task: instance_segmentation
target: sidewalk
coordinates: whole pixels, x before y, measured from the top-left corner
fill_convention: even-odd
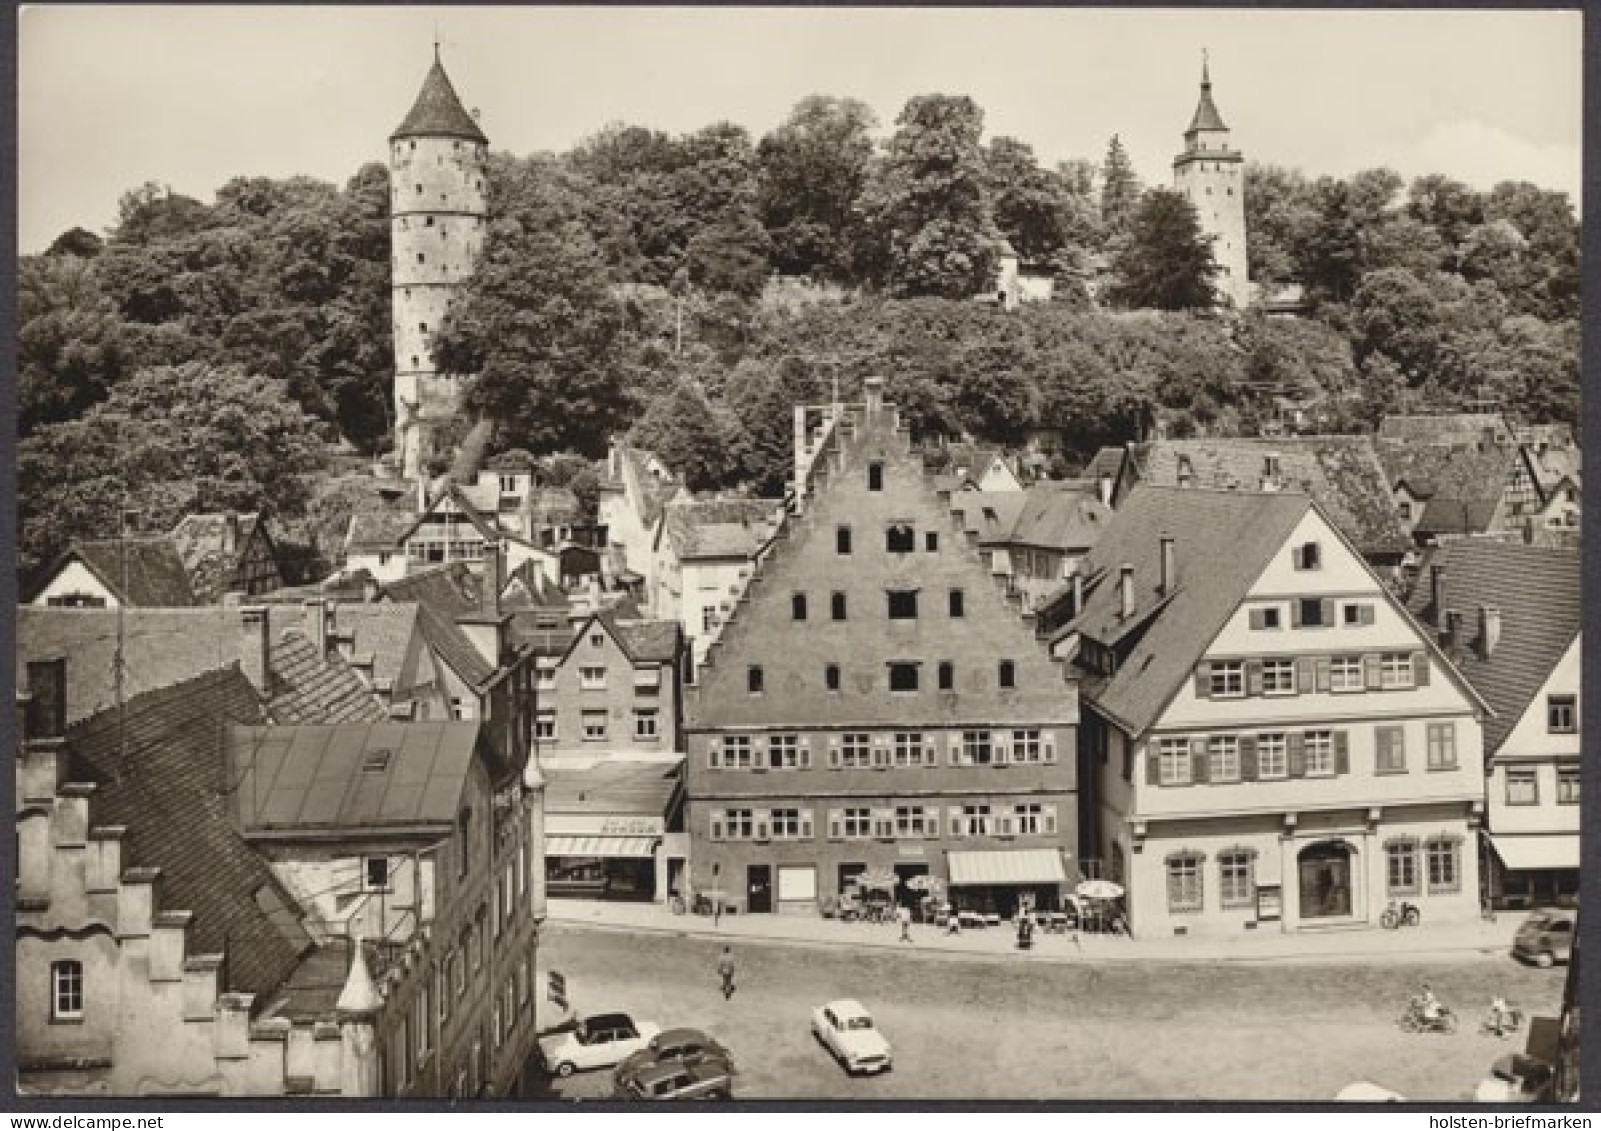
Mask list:
[[[664,905],[553,898],[548,903],[548,923],[569,927],[801,945],[922,951],[955,955],[1008,956],[1019,961],[1114,963],[1404,963],[1434,961],[1480,961],[1493,958],[1508,961],[1512,940],[1523,913],[1502,913],[1494,923],[1481,920],[1394,930],[1344,928],[1283,933],[1272,928],[1225,937],[1178,937],[1134,939],[1119,936],[1035,934],[1032,950],[1018,951],[1011,924],[949,936],[937,927],[913,924],[911,945],[899,941],[899,927],[893,924],[846,923],[813,915],[724,915],[717,926],[708,916],[675,915]]]

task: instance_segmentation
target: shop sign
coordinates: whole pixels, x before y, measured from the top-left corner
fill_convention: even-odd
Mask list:
[[[664,819],[660,817],[644,816],[614,816],[603,818],[601,822],[600,835],[607,836],[660,836],[664,830]]]
[[[585,813],[547,813],[545,821],[546,835],[583,836],[610,836],[661,837],[665,831],[665,820],[662,816]]]
[[[1279,921],[1282,916],[1282,891],[1280,886],[1276,885],[1269,886],[1259,885],[1257,889],[1257,920],[1262,921]]]
[[[902,844],[898,846],[898,854],[903,857],[909,857],[922,858],[926,855],[924,846],[915,844]]]

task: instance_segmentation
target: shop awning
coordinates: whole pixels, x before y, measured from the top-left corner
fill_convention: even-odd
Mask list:
[[[950,851],[948,855],[951,885],[1004,885],[1066,883],[1066,878],[1060,853],[1054,849],[1030,849],[1026,850]]]
[[[612,857],[649,858],[653,856],[658,837],[573,836],[546,836],[545,841],[545,856],[550,857]]]
[[[1491,839],[1497,853],[1508,869],[1515,871],[1546,869],[1575,869],[1579,867],[1579,837],[1577,833],[1544,835],[1492,835]]]

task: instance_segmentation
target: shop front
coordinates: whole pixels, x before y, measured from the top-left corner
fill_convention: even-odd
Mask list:
[[[676,806],[681,805],[681,789],[676,765],[611,762],[581,766],[547,765],[542,771],[546,781],[545,847],[547,890],[549,897],[665,902],[677,875],[684,868],[686,837],[668,832]]]
[[[1535,834],[1497,834],[1486,834],[1493,849],[1493,865],[1487,872],[1490,899],[1495,907],[1514,910],[1545,906],[1576,906],[1578,901],[1580,837],[1575,833]]]
[[[981,850],[947,852],[950,900],[956,910],[1013,918],[1021,907],[1037,910],[1058,910],[1070,882],[1058,849]]]

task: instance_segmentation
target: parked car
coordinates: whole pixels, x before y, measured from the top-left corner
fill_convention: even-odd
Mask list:
[[[1551,1102],[1554,1098],[1554,1071],[1551,1065],[1539,1058],[1523,1054],[1508,1054],[1496,1060],[1489,1075],[1477,1085],[1473,1100],[1483,1103],[1528,1103]]]
[[[1362,1103],[1394,1103],[1405,1102],[1405,1097],[1372,1081],[1361,1080],[1356,1081],[1342,1089],[1334,1098],[1337,1102]]]
[[[717,1056],[694,1061],[672,1060],[646,1064],[631,1071],[619,1070],[615,1079],[614,1098],[639,1101],[710,1100],[729,1099],[733,1093],[731,1075],[725,1061]]]
[[[877,1029],[870,1014],[859,1002],[849,999],[841,999],[814,1009],[812,1015],[812,1032],[850,1074],[888,1071],[892,1066],[891,1050],[887,1041]]]
[[[1515,957],[1533,962],[1540,967],[1549,967],[1558,962],[1567,963],[1570,957],[1576,926],[1576,912],[1562,910],[1544,910],[1531,913],[1517,931],[1513,946],[1513,953]]]
[[[710,1059],[720,1060],[725,1071],[732,1073],[732,1057],[728,1050],[713,1038],[699,1030],[691,1028],[676,1028],[660,1032],[638,1051],[631,1054],[617,1066],[615,1075],[619,1082],[625,1074],[634,1073],[652,1065],[677,1060],[690,1065]]]
[[[575,1071],[613,1066],[646,1046],[660,1031],[660,1026],[650,1022],[636,1022],[624,1012],[592,1015],[581,1019],[569,1030],[539,1039],[539,1050],[546,1069],[562,1077],[570,1076]]]

